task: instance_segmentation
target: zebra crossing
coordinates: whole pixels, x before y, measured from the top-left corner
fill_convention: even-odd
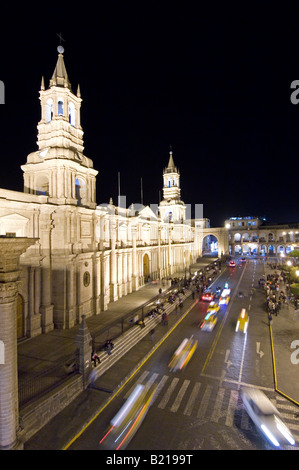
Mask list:
[[[148,370],[145,370],[127,392],[125,398],[129,396],[137,382],[143,384],[157,382],[157,388],[152,403],[152,407],[172,413],[177,413],[183,416],[191,417],[202,422],[210,422],[231,428],[235,427],[239,430],[252,432],[255,433],[255,427],[248,415],[243,405],[239,390],[228,386],[224,387],[222,381],[220,387],[216,380],[210,383],[204,376],[202,381],[195,381],[174,375],[153,373]],[[299,449],[299,409],[285,398],[277,394],[273,391],[267,391],[266,394],[276,407],[281,414],[282,418],[291,431],[298,444],[295,448]]]

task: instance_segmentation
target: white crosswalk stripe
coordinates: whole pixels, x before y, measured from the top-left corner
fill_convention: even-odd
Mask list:
[[[235,410],[237,409],[238,397],[238,392],[234,390],[232,390],[230,394],[230,397],[227,411],[226,420],[225,422],[226,426],[231,426],[234,424],[234,420]]]
[[[197,416],[199,418],[204,418],[209,402],[210,397],[212,392],[213,387],[211,385],[207,385],[202,399],[200,405],[198,409]]]
[[[199,392],[200,386],[201,388],[201,383],[197,382],[196,382],[193,388],[189,399],[188,402],[185,407],[183,414],[189,416],[191,415],[193,408]]]
[[[222,416],[223,418],[226,414],[226,410],[223,410],[222,408],[225,391],[226,390],[222,387],[218,390],[217,394],[215,404],[211,418],[211,421],[217,423]]]
[[[179,391],[173,404],[170,409],[170,411],[175,412],[177,411],[179,407],[183,397],[190,383],[190,380],[185,380]]]
[[[158,406],[158,408],[163,409],[165,408],[176,386],[179,381],[179,378],[175,377],[167,389],[163,397]]]

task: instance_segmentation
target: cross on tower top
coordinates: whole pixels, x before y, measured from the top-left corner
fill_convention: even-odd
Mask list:
[[[57,33],[55,34],[59,37],[60,43],[60,44],[57,48],[57,49],[59,53],[63,53],[64,51],[64,49],[62,45],[61,44],[62,41],[65,41],[61,34],[62,33]]]
[[[61,46],[61,41],[65,41],[61,34],[62,33],[56,33],[56,35],[59,37],[60,43]]]

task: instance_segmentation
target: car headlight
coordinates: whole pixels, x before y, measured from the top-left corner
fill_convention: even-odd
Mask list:
[[[291,445],[295,445],[295,441],[287,428],[282,421],[280,421],[276,416],[275,418],[276,422],[276,426],[277,428],[283,435]]]
[[[277,447],[281,446],[275,437],[267,427],[263,424],[262,423],[261,428],[264,433],[273,444]]]

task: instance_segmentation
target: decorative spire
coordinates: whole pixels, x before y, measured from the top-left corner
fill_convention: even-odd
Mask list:
[[[166,173],[174,173],[172,172],[178,173],[178,171],[174,163],[173,157],[172,146],[170,146],[169,155],[169,160],[167,168],[165,170]]]
[[[58,58],[56,66],[54,72],[50,81],[50,86],[59,86],[69,88],[71,91],[71,84],[69,80],[64,62],[63,56],[64,50],[63,46],[59,45],[57,48],[58,54]]]
[[[41,85],[41,90],[45,90],[44,77],[45,76],[42,76]]]
[[[81,98],[81,95],[80,86],[78,83],[77,90],[77,97]]]

